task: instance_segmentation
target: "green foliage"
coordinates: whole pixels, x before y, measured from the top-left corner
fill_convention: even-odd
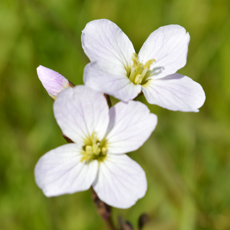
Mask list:
[[[150,33],[162,25],[179,24],[185,27],[191,36],[187,66],[178,72],[185,74],[201,84],[206,92],[207,100],[199,113],[185,113],[168,111],[156,106],[148,105],[152,112],[158,114],[159,122],[157,128],[145,145],[137,153],[129,155],[141,164],[148,178],[148,190],[146,196],[128,210],[114,210],[113,216],[116,221],[117,215],[122,215],[137,227],[137,219],[142,212],[150,213],[151,221],[145,229],[164,230],[225,230],[230,229],[230,118],[230,35],[229,0],[146,0],[142,1],[136,0],[129,1],[115,0],[49,0],[2,0],[0,10],[0,125],[1,129],[0,154],[0,230],[77,230],[105,229],[105,225],[96,212],[89,191],[47,199],[35,184],[33,172],[37,160],[46,152],[65,143],[53,116],[52,101],[37,78],[36,67],[40,64],[59,72],[75,84],[82,84],[83,70],[88,61],[81,47],[80,34],[87,22],[94,19],[107,18],[115,22],[129,37],[138,51]],[[142,96],[139,100],[146,101]]]

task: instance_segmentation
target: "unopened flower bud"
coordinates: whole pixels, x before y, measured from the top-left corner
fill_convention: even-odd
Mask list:
[[[60,92],[66,88],[70,87],[74,87],[74,85],[70,82],[67,79],[57,72],[45,67],[40,65],[37,69],[37,73],[40,80],[42,84],[52,99],[55,100]]]

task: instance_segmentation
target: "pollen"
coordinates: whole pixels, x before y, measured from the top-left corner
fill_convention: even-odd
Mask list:
[[[141,85],[145,84],[148,78],[151,74],[150,68],[153,63],[157,61],[155,59],[151,59],[144,64],[139,61],[138,56],[136,53],[133,53],[132,57],[132,61],[133,63],[131,69],[130,67],[128,72],[127,70],[127,76],[130,80],[132,82],[137,85]]]
[[[82,149],[82,155],[81,162],[89,162],[93,160],[103,161],[106,156],[108,151],[106,145],[107,142],[104,138],[101,142],[98,138],[96,132],[93,132],[91,136],[85,139],[85,144]]]

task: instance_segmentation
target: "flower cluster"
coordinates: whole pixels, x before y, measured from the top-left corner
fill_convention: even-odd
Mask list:
[[[42,66],[36,68],[39,78],[50,96],[55,100],[53,108],[56,120],[64,135],[73,142],[59,147],[47,153],[40,158],[35,168],[35,181],[47,197],[87,190],[92,186],[100,199],[109,205],[120,208],[127,208],[135,204],[137,200],[146,194],[147,184],[145,173],[139,165],[125,154],[134,151],[144,144],[155,128],[157,123],[157,117],[149,111],[148,107],[141,102],[133,101],[142,91],[148,102],[172,110],[197,112],[206,99],[202,87],[191,79],[175,72],[186,64],[189,40],[189,35],[184,28],[178,25],[171,25],[162,27],[152,32],[137,55],[132,44],[128,38],[118,26],[109,20],[102,19],[88,23],[82,33],[82,45],[85,52],[91,61],[84,69],[84,86],[74,86],[64,77],[58,73]],[[104,94],[111,95],[121,100],[110,109]]]

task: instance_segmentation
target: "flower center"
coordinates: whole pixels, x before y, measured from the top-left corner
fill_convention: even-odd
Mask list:
[[[149,70],[151,65],[154,64],[152,63],[157,61],[155,59],[151,59],[145,63],[145,65],[141,63],[140,62],[136,53],[133,53],[132,58],[133,63],[132,67],[127,69],[127,76],[130,80],[132,82],[137,85],[141,85],[145,84],[149,76],[150,77],[152,74],[153,73]]]
[[[82,149],[82,151],[83,157],[82,155],[81,162],[87,161],[85,162],[88,162],[94,160],[103,161],[107,154],[107,146],[106,148],[107,143],[106,139],[103,139],[101,142],[97,137],[97,136],[96,132],[93,132],[92,135],[85,140],[85,144]]]

